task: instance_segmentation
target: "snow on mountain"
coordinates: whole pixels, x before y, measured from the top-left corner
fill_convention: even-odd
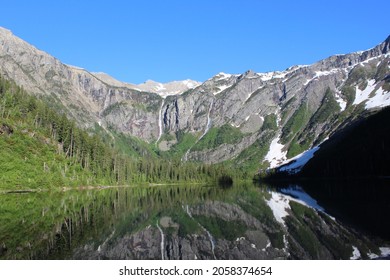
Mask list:
[[[290,206],[290,200],[306,206],[313,209],[317,211],[323,212],[324,208],[318,205],[317,201],[310,196],[301,188],[293,186],[293,187],[282,189],[278,192],[270,191],[271,197],[268,201],[267,199],[267,204],[271,209],[276,220],[285,226],[284,218],[290,214],[291,207]],[[334,219],[333,217],[329,216],[330,218]]]
[[[364,101],[368,100],[371,93],[375,88],[375,81],[374,79],[367,81],[367,85],[365,89],[364,90],[360,90],[358,86],[356,86],[356,90],[355,99],[353,103],[353,105],[356,105],[361,103]]]
[[[382,87],[379,87],[375,80],[373,79],[372,79],[367,82],[367,87],[363,90],[359,89],[358,85],[357,87],[356,85],[356,92],[355,99],[352,105],[356,105],[365,102],[365,109],[369,109],[376,108],[385,107],[390,105],[390,92],[386,91],[384,91]]]
[[[280,166],[287,159],[286,157],[287,151],[282,150],[285,146],[279,143],[280,141],[280,135],[279,135],[274,139],[273,139],[270,145],[269,151],[268,152],[264,159],[264,161],[268,161],[270,165],[270,168],[274,168]]]
[[[156,82],[152,80],[148,80],[141,84],[136,85],[119,81],[107,74],[102,72],[96,73],[91,73],[96,77],[108,84],[118,87],[123,87],[139,91],[152,92],[157,94],[164,98],[171,95],[179,95],[190,89],[192,89],[200,85],[200,82],[194,81],[189,79],[181,81],[175,81],[166,83],[162,83]]]
[[[313,157],[315,152],[319,150],[319,146],[317,146],[304,152],[292,158],[287,162],[286,162],[284,166],[280,167],[278,170],[283,172],[287,172],[291,174],[294,174],[300,171],[305,164]]]
[[[336,101],[339,105],[342,112],[343,111],[346,109],[347,103],[347,102],[342,99],[339,93],[336,93],[335,96]]]
[[[187,79],[188,80],[180,81],[175,81],[167,83],[161,83],[150,80],[149,80],[144,83],[135,86],[143,91],[152,92],[157,94],[164,98],[171,95],[179,95],[183,93],[188,90],[192,89],[200,85],[201,83],[199,82]]]
[[[383,107],[390,106],[390,92],[386,91],[385,91],[381,88],[380,88],[376,91],[375,95],[367,100],[365,108],[368,109],[379,107]]]
[[[280,193],[275,192],[271,192],[271,199],[267,201],[268,206],[270,207],[276,220],[280,223],[284,225],[285,225],[284,217],[288,216],[290,214],[286,211],[290,209],[289,201],[288,197]]]

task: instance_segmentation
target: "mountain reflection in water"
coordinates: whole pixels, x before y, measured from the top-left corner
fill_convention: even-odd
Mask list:
[[[7,259],[335,259],[370,258],[387,254],[388,238],[385,230],[376,232],[377,227],[366,228],[366,223],[355,223],[346,204],[355,207],[346,193],[328,185],[313,187],[307,184],[273,186],[244,184],[222,189],[217,186],[148,186],[99,189],[0,195],[0,259]],[[366,216],[376,211],[366,208],[364,203],[358,213],[365,212]],[[383,211],[389,208],[388,203],[376,206]],[[387,201],[382,195],[377,203]],[[388,227],[387,222],[382,220],[382,226]],[[372,200],[365,195],[365,203]]]

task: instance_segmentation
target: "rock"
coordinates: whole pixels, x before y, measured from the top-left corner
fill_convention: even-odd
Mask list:
[[[262,122],[267,115],[274,114],[278,116],[278,127],[273,129],[275,136],[291,128],[292,118],[303,105],[307,109],[305,117],[295,122],[295,126],[289,137],[284,137],[283,142],[287,151],[290,145],[302,143],[309,148],[321,141],[338,129],[340,124],[328,118],[317,124],[310,123],[310,119],[320,108],[327,90],[330,89],[332,96],[341,104],[351,97],[344,96],[343,90],[346,84],[354,89],[358,85],[354,78],[353,68],[361,67],[365,73],[364,80],[375,79],[375,89],[372,94],[381,93],[380,89],[389,83],[377,77],[386,77],[389,73],[389,67],[380,70],[387,72],[375,75],[381,65],[389,64],[389,39],[375,47],[363,52],[332,56],[311,65],[294,66],[282,71],[259,73],[248,71],[240,75],[220,73],[201,84],[190,80],[165,84],[149,81],[140,85],[133,85],[118,81],[106,74],[88,72],[87,70],[64,64],[52,56],[34,47],[13,35],[10,31],[0,28],[0,74],[12,80],[33,94],[49,96],[53,101],[62,104],[64,112],[76,120],[79,126],[92,128],[97,122],[105,129],[110,128],[128,135],[137,137],[149,143],[161,138],[161,132],[172,135],[190,133],[198,139],[211,127],[220,127],[227,124],[240,128],[244,137],[236,144],[222,143],[216,147],[195,152],[189,149],[184,159],[209,163],[214,163],[233,159],[257,140],[264,141],[262,130]],[[161,150],[169,150],[178,139],[159,144]],[[346,118],[354,113],[350,110]]]

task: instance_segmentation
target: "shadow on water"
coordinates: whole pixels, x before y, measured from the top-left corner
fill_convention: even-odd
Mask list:
[[[390,221],[385,217],[389,210],[390,188],[386,179],[377,182],[327,181],[279,182],[275,184],[219,186],[161,186],[120,187],[115,188],[84,190],[74,190],[63,192],[15,193],[0,195],[0,259],[98,259],[102,257],[118,259],[122,257],[121,253],[131,240],[142,238],[143,252],[154,252],[153,255],[137,256],[146,258],[170,258],[173,246],[164,256],[164,252],[159,252],[159,224],[164,232],[166,245],[172,246],[176,244],[198,244],[188,248],[197,252],[199,257],[224,259],[299,258],[349,258],[353,246],[358,246],[364,256],[373,251],[373,246],[364,244],[371,241],[346,231],[343,227],[329,220],[325,212],[356,229],[361,229],[373,236],[380,236],[386,240],[390,239]],[[321,220],[328,224],[328,230],[333,230],[331,236],[325,236],[321,226]],[[132,254],[139,243],[133,243],[134,247],[128,248],[128,253]],[[345,244],[344,252],[338,253],[340,244]],[[277,220],[276,215],[282,215],[284,220]],[[210,247],[210,240],[215,240],[215,244]],[[285,197],[294,197],[294,201]],[[271,199],[273,204],[274,208],[270,206]],[[284,195],[276,194],[276,190]]]
[[[390,210],[390,179],[377,179],[341,180],[326,179],[322,180],[303,180],[292,182],[283,181],[277,182],[273,182],[270,184],[280,192],[297,196],[311,206],[318,209],[313,203],[317,205],[330,215],[342,222],[372,235],[381,237],[387,240],[390,240],[390,219],[386,218]],[[300,190],[304,190],[303,194]]]

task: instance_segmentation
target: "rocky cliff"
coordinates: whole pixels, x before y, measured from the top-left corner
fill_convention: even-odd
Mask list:
[[[140,85],[133,85],[120,82],[103,73],[91,73],[86,70],[64,64],[48,54],[39,50],[13,35],[10,31],[0,28],[0,74],[6,76],[32,93],[41,95],[59,105],[82,126],[91,127],[97,124],[107,129],[118,131],[141,139],[158,147],[168,153],[179,148],[182,159],[213,163],[230,160],[239,165],[244,164],[253,169],[268,166],[275,167],[289,158],[320,143],[332,133],[364,111],[390,105],[389,59],[390,38],[373,48],[365,51],[342,55],[335,55],[311,65],[294,66],[280,72],[256,73],[250,70],[240,75],[220,73],[201,84],[189,80],[181,82],[162,84],[150,81]]]

